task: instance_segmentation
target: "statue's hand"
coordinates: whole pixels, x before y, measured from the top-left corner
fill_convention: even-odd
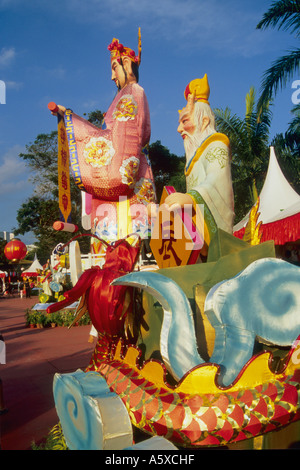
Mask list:
[[[64,116],[64,114],[66,110],[66,109],[65,107],[61,105],[57,105],[58,108],[58,112],[57,113],[63,116]]]
[[[57,116],[57,114],[61,114],[59,115],[64,116],[66,109],[65,107],[61,105],[57,105],[56,103],[52,102],[51,101],[48,105],[49,110],[50,110],[52,115]]]
[[[183,208],[186,205],[191,205],[193,204],[193,200],[191,196],[187,194],[183,193],[176,192],[172,194],[171,194],[165,199],[164,204],[169,211]]]
[[[155,218],[157,215],[157,206],[156,204],[151,202],[147,206],[147,213],[148,217],[153,218]]]

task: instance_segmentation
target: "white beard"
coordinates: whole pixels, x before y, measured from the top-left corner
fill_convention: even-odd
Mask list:
[[[189,164],[189,163],[195,154],[195,153],[200,146],[207,137],[216,131],[210,127],[208,127],[202,132],[196,131],[193,135],[189,133],[185,132],[184,146],[186,155],[186,163]]]

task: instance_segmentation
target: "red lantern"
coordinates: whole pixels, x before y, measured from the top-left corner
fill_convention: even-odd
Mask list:
[[[7,243],[4,249],[4,253],[7,259],[14,262],[18,261],[22,259],[26,256],[27,250],[27,248],[25,244],[21,241],[17,239],[14,239]]]

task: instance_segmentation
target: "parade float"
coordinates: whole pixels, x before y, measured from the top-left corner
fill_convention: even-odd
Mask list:
[[[155,265],[144,265],[140,257],[141,246],[147,230],[144,207],[154,201],[151,174],[146,164],[144,142],[139,141],[137,147],[142,163],[134,156],[136,135],[134,125],[141,106],[144,114],[145,103],[133,88],[125,85],[115,99],[109,112],[106,131],[96,128],[67,110],[59,114],[60,107],[51,102],[51,112],[58,113],[59,151],[65,160],[69,156],[74,177],[84,195],[83,222],[90,231],[92,251],[101,248],[103,262],[83,270],[75,234],[70,239],[73,287],[64,293],[64,299],[49,306],[47,312],[52,313],[78,301],[73,323],[88,313],[99,339],[86,370],[54,375],[53,390],[56,408],[67,447],[72,450],[179,449],[228,448],[272,448],[272,437],[282,431],[280,438],[285,446],[299,441],[300,395],[300,268],[276,257],[273,240],[261,242],[259,215],[259,200],[252,210],[242,240],[217,225],[205,226],[206,211],[197,219],[195,211],[167,210],[165,202],[176,190],[166,186],[152,229],[151,247],[156,261]],[[207,160],[226,170],[228,139],[217,133],[218,144],[210,137],[204,149]],[[139,64],[139,58],[115,39],[110,46],[112,64],[121,56]],[[191,88],[193,97],[206,86],[199,100],[207,100],[208,90],[206,78],[191,82],[186,99]],[[107,181],[115,147],[119,152],[121,135],[124,140],[121,154],[117,152],[111,186]],[[65,212],[61,227],[72,233],[76,232]],[[63,209],[69,208],[69,193],[61,200]],[[63,190],[67,188],[67,173],[64,169]],[[100,236],[114,232],[114,240]],[[125,140],[130,132],[130,145]],[[199,257],[204,246],[205,256]]]
[[[212,244],[207,263],[189,265],[152,271],[142,269],[126,274],[120,265],[113,274],[109,258],[107,267],[85,271],[73,290],[66,294],[66,303],[81,299],[81,314],[87,309],[99,333],[99,341],[86,371],[78,370],[70,374],[55,375],[54,394],[57,411],[69,449],[124,449],[132,446],[135,428],[145,433],[145,449],[148,436],[161,436],[177,448],[195,448],[233,445],[245,441],[246,446],[262,445],[262,438],[299,420],[300,349],[299,344],[299,268],[274,257],[274,244],[267,242],[253,247],[220,231]],[[131,314],[136,328],[140,327],[138,337],[114,334]],[[135,290],[143,293],[143,309],[136,312],[125,299],[129,293],[133,299]],[[112,325],[113,312],[117,312],[118,325]],[[299,440],[297,432],[293,440]]]

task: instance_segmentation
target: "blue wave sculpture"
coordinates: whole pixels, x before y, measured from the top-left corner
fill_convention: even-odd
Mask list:
[[[198,353],[197,344],[192,311],[188,300],[184,292],[174,281],[159,273],[144,271],[139,271],[125,275],[113,281],[112,285],[126,285],[144,289],[159,301],[163,309],[163,320],[160,339],[160,346],[163,359],[167,368],[177,380],[178,380],[193,367],[205,362]]]
[[[222,366],[222,380],[224,385],[229,385],[234,380],[241,369],[247,362],[251,358],[256,337],[258,337],[263,341],[279,346],[290,346],[297,338],[300,332],[300,268],[282,260],[273,258],[264,258],[251,263],[248,267],[232,279],[219,283],[210,290],[205,300],[205,313],[216,332],[214,350],[209,362],[215,362]]]
[[[216,332],[214,350],[209,362],[219,364],[221,369],[220,379],[223,386],[230,386],[248,360],[252,357],[255,339],[260,336],[264,341],[281,346],[289,346],[296,340],[300,332],[300,268],[284,261],[272,258],[266,258],[254,262],[234,278],[217,284],[207,294],[204,311]],[[186,295],[176,282],[157,272],[141,271],[131,273],[115,280],[112,285],[128,285],[146,290],[161,303],[164,315],[160,340],[161,353],[167,367],[174,377],[178,380],[192,368],[205,362],[198,352],[192,311]]]
[[[58,414],[67,445],[70,450],[120,450],[132,446],[133,442],[133,434],[131,422],[125,406],[119,396],[115,393],[111,392],[105,380],[100,374],[92,372],[86,373],[79,369],[76,372],[67,374],[54,374],[53,391],[57,414]]]

